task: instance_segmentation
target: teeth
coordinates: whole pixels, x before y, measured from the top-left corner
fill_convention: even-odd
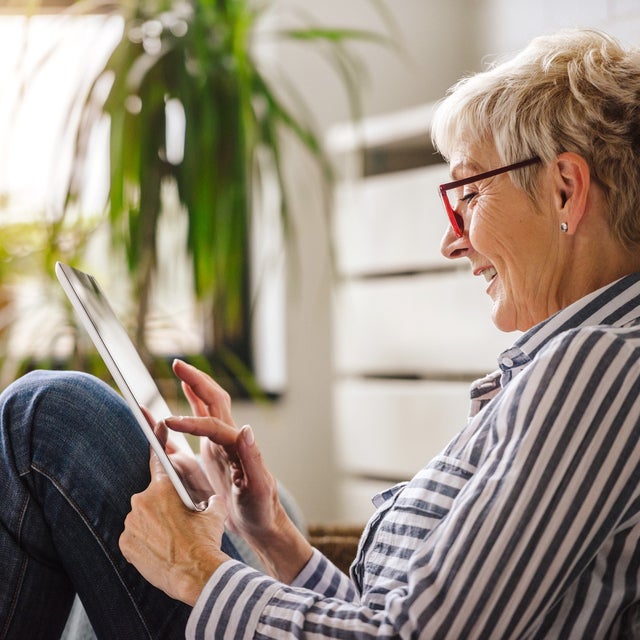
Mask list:
[[[491,267],[486,269],[482,272],[482,274],[487,282],[490,282],[497,274],[496,270]]]

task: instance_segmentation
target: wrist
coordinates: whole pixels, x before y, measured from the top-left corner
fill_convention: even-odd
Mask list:
[[[204,557],[196,558],[190,567],[186,570],[181,570],[174,583],[177,587],[175,597],[185,603],[193,607],[211,577],[220,566],[230,558],[227,555],[219,551],[216,551]]]
[[[309,560],[312,554],[313,550],[309,542],[302,533],[289,518],[282,509],[282,516],[274,520],[274,525],[267,530],[263,530],[254,538],[249,541],[265,566],[268,573],[279,581],[289,584],[299,573]]]

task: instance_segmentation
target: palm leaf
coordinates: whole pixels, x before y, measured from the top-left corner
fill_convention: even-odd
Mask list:
[[[292,237],[281,140],[285,132],[295,137],[317,163],[327,187],[334,175],[306,101],[291,84],[281,80],[279,93],[261,73],[252,53],[255,28],[268,4],[258,7],[247,0],[131,0],[120,8],[126,21],[123,36],[83,102],[87,120],[76,140],[77,164],[82,164],[87,125],[98,118],[92,102],[106,79],[113,79],[103,110],[111,121],[109,215],[114,245],[124,247],[140,306],[139,323],[141,341],[152,278],[158,260],[156,232],[162,209],[161,189],[164,181],[173,179],[188,222],[187,248],[191,261],[195,292],[204,305],[214,305],[218,338],[231,335],[231,343],[247,334],[251,311],[247,308],[249,275],[248,239],[254,199],[255,176],[261,171],[258,153],[268,153],[281,194],[281,218],[287,239]],[[357,29],[328,28],[307,22],[303,27],[279,30],[270,35],[308,47],[313,45],[330,63],[348,96],[352,117],[357,118],[363,113],[359,90],[365,69],[348,46],[354,42],[388,45],[387,35]],[[166,158],[166,101],[178,100],[186,115],[183,161],[172,165]],[[150,47],[139,34],[159,24],[163,26]],[[75,186],[69,186],[69,197],[75,196]]]

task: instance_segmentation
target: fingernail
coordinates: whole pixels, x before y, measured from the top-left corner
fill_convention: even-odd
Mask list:
[[[255,437],[252,429],[250,425],[245,425],[242,427],[243,437],[245,442],[248,446],[252,446],[255,442]]]

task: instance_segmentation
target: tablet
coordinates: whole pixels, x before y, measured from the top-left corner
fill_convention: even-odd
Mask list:
[[[55,268],[58,279],[76,313],[110,372],[123,397],[128,404],[140,427],[170,478],[184,504],[192,510],[204,510],[206,497],[197,494],[177,472],[153,430],[153,424],[173,414],[172,413],[122,324],[115,314],[102,290],[94,277],[61,262],[57,262]],[[170,432],[172,442],[188,453],[194,455],[182,434]]]

